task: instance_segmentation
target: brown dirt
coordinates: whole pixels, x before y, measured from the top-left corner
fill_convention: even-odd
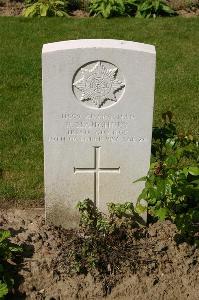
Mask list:
[[[169,5],[174,9],[178,11],[181,10],[188,8],[186,9],[193,7],[198,7],[199,3],[199,0],[166,0]]]
[[[80,9],[73,11],[71,14],[71,16],[78,18],[82,18],[89,17],[89,13],[87,11],[79,10]]]
[[[0,0],[0,16],[17,16],[21,15],[22,11],[23,11],[24,5],[21,1],[9,0]]]
[[[199,9],[194,7],[195,8],[190,8],[178,10],[178,15],[185,17],[194,17],[199,16]]]
[[[15,277],[16,284],[14,295],[8,297],[9,300],[14,299],[48,300],[97,299],[101,299],[105,298],[109,300],[117,299],[121,300],[125,299],[144,300],[182,300],[186,299],[191,300],[199,300],[199,249],[186,243],[176,244],[175,237],[177,232],[175,226],[168,221],[162,222],[158,222],[138,232],[135,231],[133,236],[138,236],[131,240],[124,245],[117,244],[111,251],[114,255],[117,249],[121,259],[114,270],[110,268],[110,272],[102,275],[97,272],[93,272],[92,274],[82,275],[71,274],[69,271],[71,263],[70,256],[70,252],[74,245],[74,240],[81,232],[72,230],[65,230],[61,228],[45,225],[44,218],[44,210],[38,208],[26,210],[16,209],[0,210],[0,227],[11,230],[13,237],[13,241],[22,246],[24,250],[23,257],[18,260],[12,271]]]

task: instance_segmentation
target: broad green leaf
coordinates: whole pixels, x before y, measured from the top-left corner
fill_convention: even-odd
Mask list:
[[[137,204],[135,208],[135,210],[138,214],[142,214],[147,211],[147,206],[145,206],[141,204]]]
[[[143,176],[145,177],[142,177],[132,182],[135,183],[143,181],[146,181],[147,177],[148,176]]]
[[[8,294],[8,288],[6,284],[1,281],[0,282],[0,299],[4,299],[4,296]]]
[[[9,231],[5,230],[0,230],[0,242],[1,242],[11,237],[11,233]]]
[[[169,167],[174,165],[177,164],[177,158],[173,155],[172,157],[172,155],[168,157],[167,158],[165,161],[166,165]]]
[[[164,4],[160,5],[162,6],[163,11],[169,14],[174,14],[175,13],[174,10],[171,9],[168,5]]]
[[[199,174],[199,167],[189,167],[188,170],[189,173],[194,176],[198,176]]]
[[[23,12],[23,16],[27,17],[31,17],[35,15],[37,11],[37,3],[32,4],[34,5],[29,6],[26,8],[25,9]]]
[[[176,142],[175,139],[171,138],[168,138],[166,141],[165,145],[171,147],[173,147],[174,146]]]
[[[155,3],[155,10],[157,11],[159,7],[160,2],[158,1],[160,0],[156,0]]]
[[[111,13],[111,6],[112,5],[108,4],[104,11],[104,14],[105,18],[106,18],[110,17]]]
[[[59,4],[63,6],[65,5],[65,2],[63,1],[58,0],[54,3]]]
[[[147,198],[148,194],[148,189],[144,188],[139,196],[137,200],[139,202],[143,200],[147,200],[148,196]]]
[[[192,184],[196,184],[199,185],[199,179],[191,181]]]
[[[189,172],[189,167],[185,167],[185,169],[184,167],[182,171],[186,176],[186,178]]]
[[[47,16],[48,8],[49,10],[49,5],[47,4],[42,4],[40,7],[40,14],[42,17]]]
[[[66,16],[65,15],[63,11],[58,11],[60,10],[56,11],[56,15],[60,17]]]
[[[156,216],[162,221],[166,219],[169,215],[169,209],[164,207],[161,208],[155,211]]]
[[[141,5],[140,10],[143,11],[144,11],[149,9],[153,6],[149,4],[150,3],[145,2]]]

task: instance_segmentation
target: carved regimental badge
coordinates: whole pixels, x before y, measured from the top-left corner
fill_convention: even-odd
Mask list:
[[[96,62],[92,62],[83,67],[79,69],[74,77],[73,85],[73,89],[74,93],[78,99],[91,108],[105,108],[110,106],[114,104],[120,100],[123,93],[125,85],[123,76],[120,73],[117,67],[112,64],[107,62],[98,61]]]

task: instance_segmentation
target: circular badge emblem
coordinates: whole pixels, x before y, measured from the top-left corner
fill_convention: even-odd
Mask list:
[[[108,62],[102,61],[95,61],[87,64],[78,69],[74,76],[72,86],[73,84],[73,91],[77,99],[85,105],[90,108],[98,109],[107,108],[117,103],[121,98],[124,92],[125,86],[124,80],[123,76],[119,70],[116,66]]]

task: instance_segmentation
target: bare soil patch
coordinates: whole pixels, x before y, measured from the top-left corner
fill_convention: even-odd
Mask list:
[[[72,17],[81,18],[89,17],[89,13],[86,11],[85,11],[78,9],[79,10],[74,10],[71,14]]]
[[[24,7],[24,5],[22,1],[8,0],[0,0],[0,16],[17,16],[21,15]]]
[[[28,299],[35,300],[46,299],[50,300],[81,299],[101,299],[105,298],[109,300],[115,299],[154,300],[166,299],[171,300],[180,299],[199,300],[199,249],[184,242],[179,244],[176,243],[176,227],[168,221],[155,223],[146,228],[134,232],[132,240],[128,240],[125,245],[118,243],[113,250],[113,254],[120,258],[117,268],[111,270],[105,274],[100,274],[96,271],[85,275],[78,275],[69,271],[72,263],[71,249],[79,246],[75,244],[76,237],[81,234],[79,230],[67,230],[49,225],[45,225],[44,216],[44,209],[35,209],[14,209],[0,210],[0,227],[11,231],[13,235],[13,241],[22,246],[24,250],[23,256],[17,260],[15,265],[12,270],[16,283],[13,295],[9,295],[8,299]]]

